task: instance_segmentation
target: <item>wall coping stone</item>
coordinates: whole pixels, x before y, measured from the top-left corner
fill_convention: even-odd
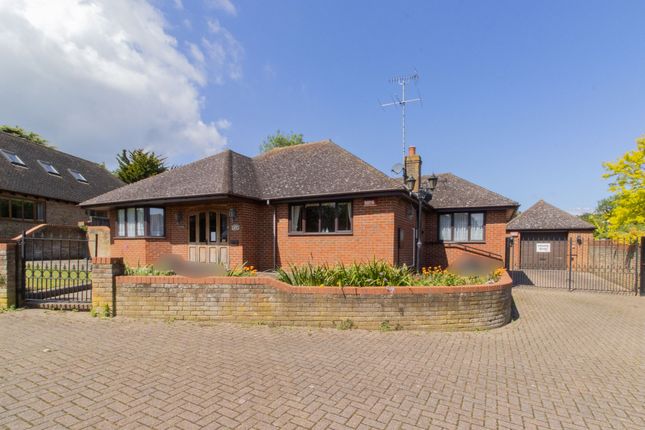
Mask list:
[[[122,264],[123,262],[123,258],[119,257],[96,257],[92,259],[92,264],[101,265]]]
[[[427,294],[481,293],[486,292],[499,291],[512,286],[512,280],[506,271],[496,283],[488,284],[456,286],[415,286],[377,287],[361,287],[303,286],[290,285],[272,278],[259,276],[251,277],[209,277],[193,278],[182,276],[116,276],[116,285],[130,284],[197,285],[211,284],[216,285],[258,285],[269,286],[288,293],[303,294],[350,295],[360,296],[365,295],[394,295]],[[122,260],[119,258],[99,257],[93,260]],[[110,264],[108,263],[94,263],[98,264]]]

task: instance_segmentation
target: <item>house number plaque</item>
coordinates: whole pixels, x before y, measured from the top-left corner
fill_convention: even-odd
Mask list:
[[[235,223],[231,225],[231,230],[234,231],[239,231],[240,229],[240,224],[236,223]]]

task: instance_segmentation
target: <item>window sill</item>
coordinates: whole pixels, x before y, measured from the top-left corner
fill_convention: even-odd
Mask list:
[[[353,235],[353,231],[348,231],[346,232],[331,232],[327,233],[315,232],[289,232],[288,235],[290,236],[294,236],[298,237],[303,236],[351,236]]]
[[[486,240],[482,240],[480,241],[438,241],[435,243],[446,244],[485,244],[486,242]]]
[[[166,239],[166,237],[164,236],[140,236],[130,237],[118,236],[114,236],[114,240],[128,240],[147,239]]]
[[[2,221],[8,221],[20,223],[43,224],[44,222],[45,224],[45,220],[22,219],[7,218],[3,217],[1,218],[0,219]]]

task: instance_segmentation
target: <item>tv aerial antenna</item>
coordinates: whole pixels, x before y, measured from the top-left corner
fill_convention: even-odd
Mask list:
[[[415,97],[417,98],[406,99],[406,86],[410,83],[416,83],[420,77],[416,71],[413,74],[405,76],[396,76],[390,79],[389,82],[399,84],[401,87],[401,97],[396,96],[392,98],[392,102],[386,103],[379,103],[382,108],[393,106],[398,106],[401,108],[402,122],[402,154],[404,159],[406,155],[406,107],[408,103],[422,102],[421,96]]]

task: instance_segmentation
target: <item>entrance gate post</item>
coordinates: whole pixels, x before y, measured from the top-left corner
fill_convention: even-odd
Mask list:
[[[572,276],[573,256],[573,239],[569,237],[569,263],[568,290],[572,292]]]

